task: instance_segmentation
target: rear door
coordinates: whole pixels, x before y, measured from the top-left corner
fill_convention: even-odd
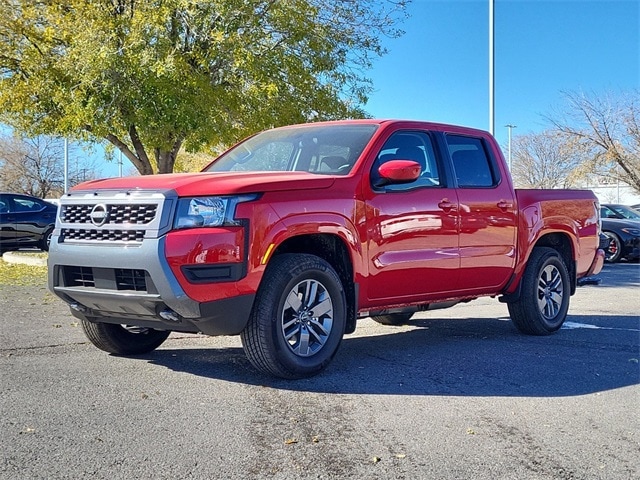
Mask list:
[[[437,154],[433,134],[427,131],[415,130],[400,130],[391,134],[377,153],[370,172],[370,180],[366,186],[366,232],[369,268],[367,296],[372,305],[405,301],[412,302],[445,296],[444,292],[455,291],[458,283],[459,267],[458,238],[458,203],[455,190],[448,186],[441,155]],[[393,159],[414,160],[422,166],[421,176],[413,183],[380,186],[377,170],[382,163]]]
[[[489,138],[445,133],[444,137],[455,173],[459,205],[460,223],[459,245],[460,251],[460,290],[478,294],[495,292],[508,281],[515,267],[516,255],[516,204],[512,186],[507,173],[502,170],[505,164],[493,156]]]

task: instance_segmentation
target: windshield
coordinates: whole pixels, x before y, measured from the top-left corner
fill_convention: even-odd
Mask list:
[[[203,171],[213,172],[246,171],[250,172],[263,171],[275,172],[294,171],[302,171],[320,174],[343,175],[348,174],[377,128],[377,125],[308,125],[269,130],[251,137],[220,157]]]
[[[640,214],[634,210],[628,207],[621,205],[603,205],[601,209],[601,218],[621,218],[635,220],[640,220]]]

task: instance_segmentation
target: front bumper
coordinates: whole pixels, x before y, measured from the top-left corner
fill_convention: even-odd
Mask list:
[[[247,294],[200,303],[187,296],[164,261],[163,240],[148,240],[138,247],[114,249],[108,246],[90,246],[59,245],[54,237],[49,258],[49,287],[51,291],[71,306],[74,316],[91,321],[132,325],[187,332],[199,332],[211,335],[231,335],[240,333],[246,325],[253,303],[254,295]]]

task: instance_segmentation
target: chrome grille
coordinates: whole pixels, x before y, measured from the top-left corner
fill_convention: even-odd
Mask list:
[[[145,234],[145,230],[129,230],[83,229],[63,228],[62,231],[62,235],[65,241],[75,240],[78,241],[105,241],[138,242],[142,242]]]
[[[147,224],[151,222],[155,219],[157,208],[157,204],[107,204],[108,219],[106,224]],[[90,213],[96,205],[92,204],[71,204],[62,206],[61,220],[66,223],[91,223]]]

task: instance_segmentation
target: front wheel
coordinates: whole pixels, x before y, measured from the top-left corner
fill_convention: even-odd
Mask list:
[[[306,254],[284,254],[273,258],[266,271],[247,325],[241,335],[242,344],[248,359],[258,370],[278,377],[290,379],[308,377],[316,374],[323,370],[333,358],[341,342],[345,329],[347,312],[344,291],[339,277],[331,265],[317,256]]]
[[[154,350],[162,344],[170,334],[170,331],[158,330],[147,328],[104,323],[95,323],[85,320],[81,320],[81,325],[84,332],[93,345],[100,349],[109,353],[120,355],[134,355],[147,353]]]
[[[526,267],[521,283],[521,292],[518,300],[507,305],[512,320],[517,329],[523,333],[533,335],[548,335],[560,329],[566,318],[569,305],[570,289],[570,283],[566,265],[555,249],[544,247],[538,247],[533,250]]]

